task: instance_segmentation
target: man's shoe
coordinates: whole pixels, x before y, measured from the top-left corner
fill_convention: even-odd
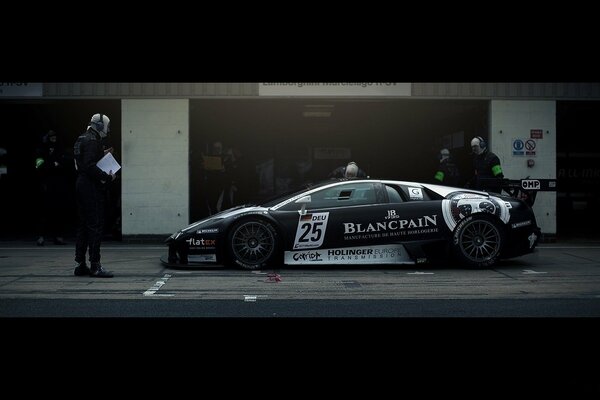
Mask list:
[[[91,268],[90,277],[107,278],[112,278],[114,273],[104,270],[101,264],[97,263],[99,264],[92,264]]]
[[[43,236],[40,236],[37,241],[37,246],[44,246],[44,243],[45,241]]]
[[[66,243],[63,239],[62,237],[56,237],[54,240],[54,244],[57,245],[66,245]]]
[[[74,270],[74,275],[77,276],[90,276],[91,272],[91,270],[84,262],[82,263],[78,263]]]

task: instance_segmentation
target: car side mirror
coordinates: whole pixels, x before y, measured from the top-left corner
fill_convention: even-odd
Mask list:
[[[301,209],[299,211],[300,215],[305,215],[306,213],[306,204],[311,202],[311,196],[309,195],[305,196],[304,196],[295,201],[296,204],[301,203],[302,205]]]

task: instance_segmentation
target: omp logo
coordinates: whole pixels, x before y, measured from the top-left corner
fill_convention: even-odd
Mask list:
[[[541,186],[540,181],[535,179],[527,179],[525,180],[521,180],[521,185],[523,189],[534,190],[539,190]]]

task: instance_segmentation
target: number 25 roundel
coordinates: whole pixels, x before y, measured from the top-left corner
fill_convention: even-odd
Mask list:
[[[325,212],[321,213],[308,213],[304,215],[300,215],[293,248],[298,249],[318,248],[318,247],[322,246],[326,231],[329,214],[329,212]]]

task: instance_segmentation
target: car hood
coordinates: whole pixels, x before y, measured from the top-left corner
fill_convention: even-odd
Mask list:
[[[256,206],[239,206],[237,207],[231,208],[212,215],[204,219],[197,221],[182,229],[181,232],[186,233],[195,230],[200,227],[211,225],[216,223],[220,223],[222,220],[238,216],[243,214],[254,213],[263,213],[267,212],[267,208]]]

